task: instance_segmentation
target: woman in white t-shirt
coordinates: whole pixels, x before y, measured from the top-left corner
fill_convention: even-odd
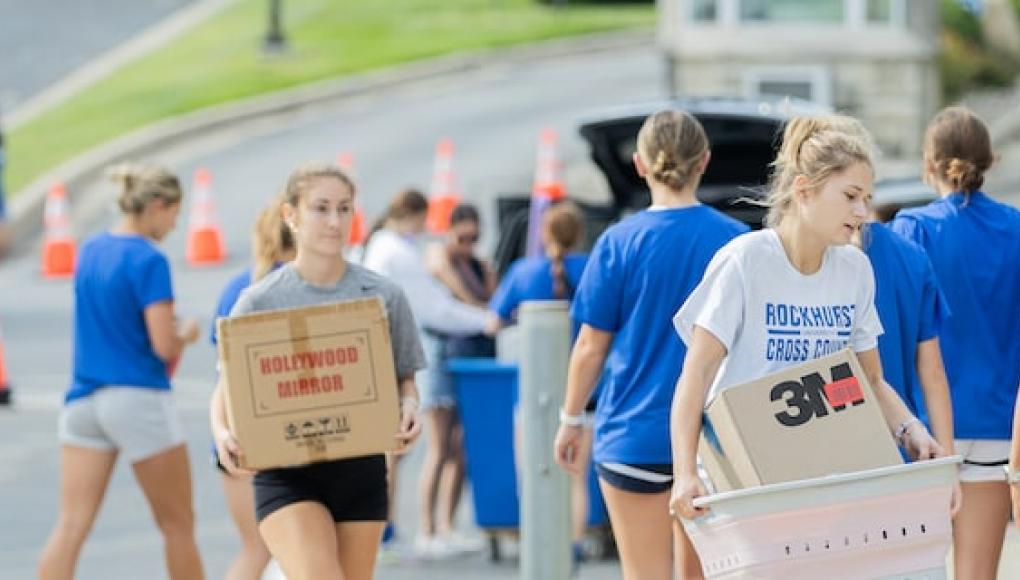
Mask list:
[[[463,460],[458,448],[460,438],[454,384],[445,368],[448,338],[480,335],[494,326],[487,309],[461,301],[429,271],[422,245],[422,236],[425,230],[428,202],[424,195],[415,189],[404,189],[393,198],[380,222],[375,226],[366,243],[363,265],[395,282],[406,294],[419,328],[429,367],[419,373],[421,413],[424,417],[427,447],[419,480],[419,533],[414,545],[416,554],[425,559],[437,559],[452,556],[472,546],[470,541],[454,530],[454,517],[460,496],[460,482],[463,472]],[[390,475],[391,488],[395,489],[397,467],[391,464]],[[392,521],[387,536],[395,533]]]
[[[868,257],[849,243],[866,219],[874,185],[870,137],[857,120],[839,116],[793,118],[786,127],[770,186],[768,228],[736,238],[716,253],[701,282],[675,316],[674,325],[689,347],[672,404],[671,423],[675,473],[670,512],[686,518],[696,517],[702,510],[693,508],[693,499],[707,492],[696,471],[696,452],[706,398],[721,390],[848,347],[854,350],[876,395],[890,430],[913,457],[926,458],[943,455],[942,449],[883,379],[876,338],[883,332],[874,304],[875,280]]]

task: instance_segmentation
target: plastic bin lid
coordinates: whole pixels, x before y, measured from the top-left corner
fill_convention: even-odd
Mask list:
[[[947,457],[915,462],[848,473],[830,475],[814,478],[766,485],[719,493],[694,499],[693,503],[694,507],[705,507],[717,502],[758,495],[763,495],[780,492],[801,490],[808,488],[829,486],[884,477],[898,472],[903,473],[911,471],[918,471],[942,467],[948,464],[959,464],[964,459],[959,454]]]

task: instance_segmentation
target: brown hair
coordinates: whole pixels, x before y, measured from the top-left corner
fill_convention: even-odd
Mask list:
[[[480,215],[476,206],[470,203],[460,203],[451,211],[450,224],[451,226],[462,222],[472,222],[480,226]]]
[[[280,207],[285,199],[282,193],[264,209],[257,220],[251,239],[254,262],[251,278],[253,282],[260,280],[271,271],[276,264],[283,260],[284,256],[295,249],[293,234],[283,219],[281,214]]]
[[[553,282],[553,292],[555,298],[567,298],[572,292],[568,291],[569,287],[564,265],[564,259],[567,253],[581,240],[584,230],[583,216],[577,206],[568,202],[562,202],[548,209],[543,216],[542,229],[546,237],[547,244],[545,248],[546,256],[551,260],[551,270]]]
[[[987,127],[979,117],[965,107],[955,106],[944,109],[935,116],[927,127],[924,140],[924,157],[926,162],[932,165],[937,179],[951,187],[953,192],[972,193],[980,189],[984,181],[984,174],[990,167],[994,160],[990,137]]]
[[[131,163],[126,163],[110,168],[107,172],[110,179],[120,187],[120,192],[117,199],[118,206],[123,213],[135,215],[140,214],[150,202],[157,200],[162,201],[166,204],[177,204],[181,202],[183,193],[178,177],[162,166]]]
[[[350,191],[352,198],[356,193],[356,187],[348,175],[337,165],[325,162],[309,162],[298,167],[289,176],[283,192],[284,201],[297,208],[301,198],[306,194],[310,184],[313,180],[324,178],[333,178],[338,180]]]
[[[428,201],[424,194],[416,188],[407,188],[397,193],[391,200],[384,214],[379,217],[373,224],[365,242],[366,247],[370,238],[380,230],[384,228],[388,220],[400,220],[427,212],[428,208]]]
[[[667,110],[653,114],[646,119],[638,134],[637,141],[637,151],[647,166],[649,174],[654,180],[667,186],[674,190],[680,190],[698,176],[694,175],[695,167],[709,147],[709,142],[705,132],[699,121],[687,111]]]
[[[818,187],[833,175],[847,169],[857,163],[864,163],[873,168],[874,145],[871,136],[859,121],[851,117],[839,115],[827,115],[811,117],[795,117],[786,123],[781,147],[773,163],[769,185],[767,225],[772,228],[778,225],[791,207],[794,197],[793,184],[796,177],[803,175],[808,179],[811,187]]]

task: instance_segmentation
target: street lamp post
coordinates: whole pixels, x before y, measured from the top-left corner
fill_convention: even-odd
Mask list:
[[[264,47],[265,51],[273,53],[280,52],[286,49],[286,40],[283,34],[281,22],[281,0],[269,0],[269,17],[268,30],[265,38]]]

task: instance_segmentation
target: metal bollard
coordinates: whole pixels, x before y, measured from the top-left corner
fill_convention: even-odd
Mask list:
[[[564,397],[570,346],[570,326],[567,301],[527,301],[520,307],[519,419],[520,441],[522,445],[519,470],[521,481],[521,577],[525,580],[567,579],[571,573],[569,480],[567,474],[555,465],[552,448],[558,425],[558,412]]]

